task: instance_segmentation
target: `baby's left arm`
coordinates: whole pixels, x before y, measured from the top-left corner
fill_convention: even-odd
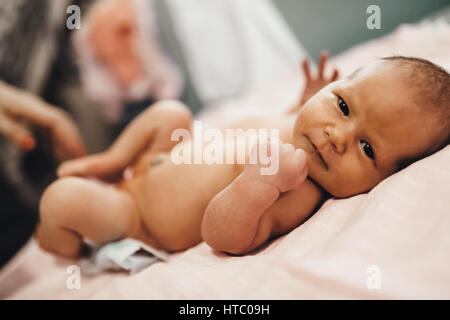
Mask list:
[[[320,199],[321,195],[309,180],[305,180],[307,172],[306,163],[306,157],[303,151],[295,150],[292,145],[287,144],[280,146],[279,171],[273,175],[260,175],[260,165],[248,165],[242,174],[235,179],[231,184],[211,200],[206,210],[202,224],[202,236],[204,241],[217,250],[235,254],[243,254],[257,248],[271,237],[285,233],[296,227],[310,215]]]

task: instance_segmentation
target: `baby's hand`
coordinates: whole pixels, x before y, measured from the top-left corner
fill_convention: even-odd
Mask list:
[[[259,183],[267,183],[275,187],[280,193],[289,191],[298,187],[306,178],[308,171],[306,164],[306,155],[304,151],[300,149],[295,150],[294,146],[288,143],[284,144],[277,140],[272,140],[268,141],[259,142],[259,148],[264,148],[261,150],[268,150],[269,156],[271,160],[270,164],[262,164],[260,161],[260,157],[256,157],[258,144],[254,145],[251,151],[251,156],[259,161],[255,164],[247,164],[243,174],[255,181]],[[261,174],[269,166],[276,169],[271,171],[272,174]]]
[[[312,97],[316,93],[325,86],[332,82],[336,81],[339,76],[339,71],[335,67],[330,77],[325,77],[325,70],[328,57],[328,53],[326,51],[322,51],[319,60],[318,69],[318,73],[316,77],[312,76],[310,70],[309,64],[307,59],[303,59],[301,63],[302,72],[305,78],[305,85],[302,93],[298,103],[291,110],[291,112],[296,111]]]
[[[90,177],[94,177],[109,182],[116,182],[122,178],[124,167],[122,164],[118,163],[118,161],[106,151],[101,153],[87,156],[76,159],[63,162],[56,171],[59,177],[71,176]]]

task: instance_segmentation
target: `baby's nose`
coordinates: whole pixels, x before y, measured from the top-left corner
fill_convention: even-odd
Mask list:
[[[341,153],[345,151],[347,146],[347,142],[349,138],[350,134],[347,130],[337,129],[339,128],[332,128],[329,127],[325,128],[325,135],[329,141],[333,149],[336,153]]]

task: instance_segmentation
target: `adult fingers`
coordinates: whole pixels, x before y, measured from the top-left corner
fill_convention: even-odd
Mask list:
[[[65,112],[59,109],[53,108],[53,114],[50,126],[55,158],[59,160],[65,160],[79,157],[86,154],[78,128],[69,115]]]
[[[9,128],[13,125],[16,129],[7,130],[12,138],[20,134],[11,136],[11,132],[16,132],[23,131],[14,126],[14,118],[22,120],[35,127],[50,130],[55,156],[60,160],[81,156],[85,154],[85,150],[77,127],[67,113],[55,107],[48,104],[38,97],[25,91],[12,86],[0,80],[0,108],[4,111],[4,115],[12,121],[5,120],[3,126]],[[31,146],[34,140],[28,139],[27,146]]]
[[[0,80],[0,105],[6,114],[25,120],[31,124],[48,128],[51,116],[51,112],[48,104],[38,97],[25,91],[12,86]]]
[[[78,158],[86,155],[86,151],[84,147],[81,142],[82,141],[76,140],[70,140],[67,142],[54,142],[53,151],[54,157],[59,161],[63,161]]]
[[[23,125],[17,122],[5,114],[4,112],[0,111],[0,133],[4,135],[7,139],[19,146],[25,150],[30,150],[34,149],[35,145],[35,140],[33,136],[29,130]]]

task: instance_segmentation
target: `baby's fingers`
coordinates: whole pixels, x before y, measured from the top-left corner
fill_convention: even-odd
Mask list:
[[[334,70],[331,76],[330,81],[330,82],[334,82],[335,81],[339,78],[339,73],[338,69],[334,69]]]
[[[322,51],[320,55],[318,69],[318,77],[319,79],[323,79],[324,77],[324,73],[326,64],[328,57],[328,52],[326,51]]]
[[[298,161],[298,168],[300,169],[301,173],[299,176],[299,178],[300,182],[301,182],[306,179],[308,172],[307,161],[307,157],[305,152],[301,149],[296,149],[296,153]]]
[[[93,155],[73,160],[65,161],[59,166],[57,170],[57,174],[59,177],[70,176],[96,176],[105,172],[106,166],[102,160],[100,155]]]
[[[303,71],[303,73],[307,82],[308,81],[311,79],[311,75],[309,65],[309,63],[307,59],[303,59],[301,63],[301,67]]]
[[[64,162],[58,167],[57,172],[58,177],[71,176],[76,176],[85,171],[84,168],[86,165],[85,160],[84,162],[81,158],[76,160],[69,160]]]
[[[58,177],[70,176],[93,177],[110,182],[115,182],[121,179],[125,167],[107,152],[101,153],[76,159],[67,161],[60,165],[57,171]]]
[[[35,145],[35,141],[32,134],[26,127],[9,117],[0,110],[0,134],[6,135],[7,139],[21,147],[23,149],[28,151],[34,149]]]

